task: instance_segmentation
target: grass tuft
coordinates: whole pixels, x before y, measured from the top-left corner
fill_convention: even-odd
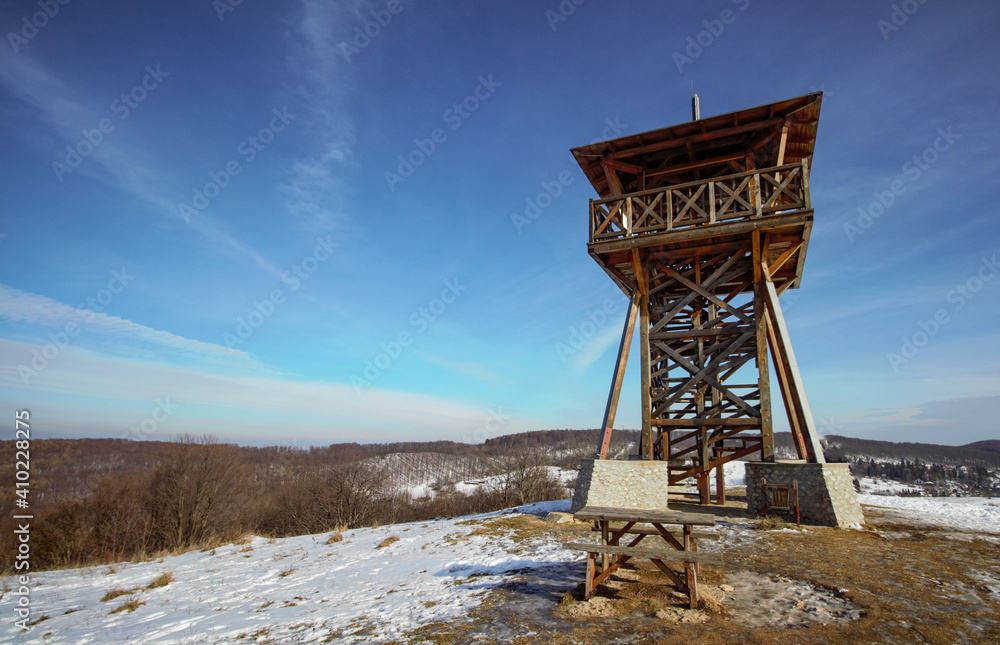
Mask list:
[[[167,572],[158,576],[145,587],[146,590],[167,586],[170,583],[174,581],[172,573]]]
[[[141,606],[145,605],[145,602],[139,600],[134,598],[127,601],[117,608],[108,613],[113,614],[125,611],[132,613]]]
[[[101,598],[101,602],[106,602],[125,595],[129,595],[135,592],[137,589],[126,589],[118,588],[109,591]]]
[[[758,530],[770,531],[771,530],[780,530],[788,526],[786,522],[782,518],[775,516],[766,516],[759,519]]]
[[[390,536],[381,542],[375,549],[379,549],[387,547],[394,543],[399,541],[399,538],[395,536]]]

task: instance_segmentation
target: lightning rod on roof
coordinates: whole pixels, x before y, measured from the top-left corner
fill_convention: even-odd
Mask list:
[[[694,121],[700,120],[700,104],[698,95],[694,91],[693,80],[691,84],[692,90],[692,113]]]

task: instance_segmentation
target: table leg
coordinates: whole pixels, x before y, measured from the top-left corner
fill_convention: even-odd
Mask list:
[[[601,522],[601,530],[602,544],[606,546],[609,545],[610,521],[606,520]],[[610,563],[608,554],[604,553],[602,556],[602,571],[607,570]]]
[[[594,587],[593,582],[595,574],[595,563],[596,553],[587,553],[585,587],[585,599],[589,600],[594,594]]]
[[[685,563],[686,580],[689,593],[690,609],[696,609],[698,604],[697,579],[698,569],[698,563]],[[684,550],[692,552],[697,550],[692,537],[692,525],[686,523],[683,527],[683,536]]]

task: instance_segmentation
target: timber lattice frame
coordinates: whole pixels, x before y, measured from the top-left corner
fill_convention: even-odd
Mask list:
[[[636,329],[639,337],[642,425],[639,457],[668,461],[671,485],[694,477],[701,503],[710,502],[710,473],[716,472],[717,503],[725,503],[723,464],[755,453],[764,461],[774,461],[770,382],[770,356],[799,458],[813,463],[825,461],[777,297],[786,289],[799,287],[813,216],[809,192],[809,172],[821,93],[580,148],[573,151],[601,198],[589,201],[589,253],[630,298],[596,458],[606,458],[629,350]]]

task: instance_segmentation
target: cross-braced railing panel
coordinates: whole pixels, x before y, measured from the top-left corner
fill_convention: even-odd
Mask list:
[[[722,223],[755,219],[779,213],[810,208],[807,161],[768,168],[594,200],[590,204],[590,241],[595,242],[629,238]]]

